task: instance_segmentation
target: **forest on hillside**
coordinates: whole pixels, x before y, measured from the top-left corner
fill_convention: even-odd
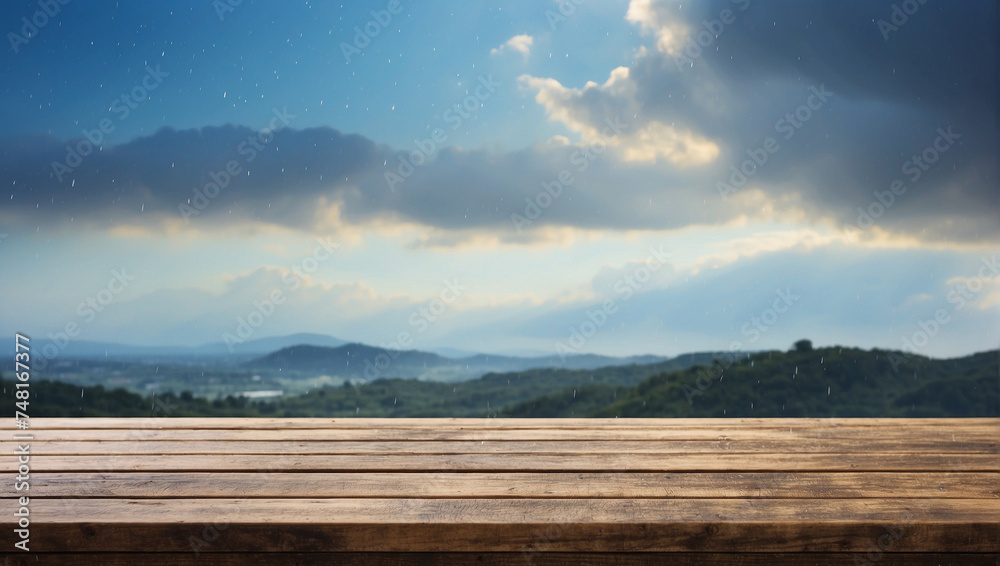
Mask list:
[[[462,383],[438,383],[404,379],[381,379],[368,383],[319,388],[306,394],[270,400],[256,400],[234,396],[209,399],[186,392],[142,395],[100,386],[84,388],[58,381],[33,381],[30,387],[30,416],[37,417],[157,416],[308,417],[979,417],[1000,415],[1000,385],[997,350],[941,361],[895,351],[832,347],[815,349],[803,342],[789,352],[769,351],[730,357],[718,356],[708,364],[688,365],[684,363],[618,366],[588,370],[545,369],[491,374]],[[0,376],[2,416],[14,416],[15,404],[13,382]]]

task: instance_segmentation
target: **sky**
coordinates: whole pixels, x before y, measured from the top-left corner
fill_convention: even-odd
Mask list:
[[[0,27],[7,44],[0,58],[0,188],[0,333],[22,332],[61,351],[72,340],[148,345],[192,345],[312,332],[375,345],[501,353],[677,354],[694,351],[786,349],[803,337],[817,344],[901,349],[939,358],[997,348],[1000,308],[1000,200],[997,179],[997,4],[991,1],[583,0],[506,2],[385,0],[344,4],[272,0],[127,1],[11,0],[0,5]]]

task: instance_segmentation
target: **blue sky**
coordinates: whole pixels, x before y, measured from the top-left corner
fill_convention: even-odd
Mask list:
[[[757,2],[753,0],[558,2],[317,3],[246,0],[226,10],[209,1],[148,5],[123,2],[69,2],[49,17],[38,2],[6,2],[0,11],[4,34],[0,182],[10,193],[0,203],[0,256],[17,274],[2,279],[0,332],[29,332],[48,340],[76,324],[76,339],[145,344],[197,344],[237,336],[249,339],[308,330],[379,345],[409,332],[415,348],[449,347],[488,352],[558,351],[672,355],[692,350],[785,348],[803,336],[821,344],[915,349],[935,357],[996,348],[1000,279],[994,271],[1000,231],[996,168],[996,5],[984,0],[927,4],[897,14],[893,2]]]
[[[400,1],[400,11],[359,54],[345,58],[341,43],[354,44],[355,27],[362,28],[374,19],[370,11],[385,10],[387,3],[246,2],[220,11],[221,21],[212,2],[186,2],[147,6],[127,3],[68,4],[50,26],[57,32],[42,33],[22,46],[4,67],[10,76],[31,77],[32,81],[6,85],[5,101],[14,112],[5,127],[12,133],[71,137],[110,114],[110,102],[136,85],[148,64],[160,65],[171,78],[108,139],[117,144],[168,127],[181,129],[238,124],[260,129],[275,105],[297,109],[299,128],[332,126],[345,133],[360,133],[377,141],[403,147],[438,121],[448,104],[460,102],[466,95],[465,85],[487,72],[509,87],[525,72],[551,76],[570,83],[585,83],[594,64],[609,68],[628,63],[642,39],[620,16],[628,3],[596,4],[578,12],[553,32],[545,14],[546,6],[529,3],[498,8],[481,2],[420,7],[408,1]],[[524,147],[558,129],[504,128],[498,137],[495,124],[505,116],[522,120],[525,96],[505,96],[494,99],[481,115],[493,120],[472,121],[455,134],[456,142],[472,146],[513,139],[511,147]],[[544,54],[525,60],[520,57],[489,57],[489,51],[518,34],[531,34]],[[17,34],[19,17],[32,15],[38,6],[30,2],[10,4],[3,9],[8,28]],[[570,35],[607,37],[601,44],[575,42]],[[542,109],[533,108],[539,126],[545,123]]]

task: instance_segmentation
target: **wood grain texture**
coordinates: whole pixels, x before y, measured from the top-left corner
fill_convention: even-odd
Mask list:
[[[273,473],[265,471],[261,473],[232,472],[228,473],[180,472],[156,473],[34,473],[32,484],[35,498],[97,497],[102,498],[321,498],[552,498],[595,499],[668,498],[877,499],[881,498],[956,499],[1000,499],[1000,473],[902,472],[786,473],[641,473],[460,473],[438,472],[384,473]],[[12,483],[0,481],[0,497],[18,496]]]
[[[18,493],[11,482],[0,482],[0,497],[13,509],[16,496],[31,496],[31,553],[4,555],[5,564],[313,564],[705,564],[995,564],[1000,543],[1000,419],[32,419],[31,441],[2,441],[0,448],[11,455],[19,444],[31,444],[31,491]],[[15,516],[0,514],[0,526],[10,540]]]
[[[293,552],[271,553],[152,553],[146,554],[116,553],[0,554],[3,566],[202,566],[209,564],[220,566],[309,566],[317,564],[336,566],[447,566],[462,565],[495,566],[791,566],[855,566],[859,565],[898,566],[996,566],[997,555],[984,553],[884,553],[875,548],[866,553],[657,553],[653,552],[600,554],[596,553],[534,552],[500,553],[479,552],[465,553],[382,553],[374,552],[352,553],[309,553]]]
[[[1000,429],[984,426],[965,428],[958,427],[910,428],[903,426],[887,427],[881,429],[868,427],[812,428],[778,427],[736,429],[730,428],[665,428],[661,429],[611,428],[576,429],[498,429],[424,428],[416,429],[394,428],[309,429],[293,428],[286,430],[258,429],[155,429],[138,427],[134,429],[78,429],[32,430],[31,434],[39,441],[188,441],[192,440],[221,441],[452,441],[673,441],[783,441],[831,440],[878,441],[970,442],[995,443],[1000,437]]]
[[[44,454],[55,455],[221,454],[255,454],[264,455],[287,454],[452,454],[518,453],[539,454],[621,454],[806,453],[848,454],[867,453],[933,454],[996,453],[1000,443],[984,441],[938,441],[919,439],[894,440],[874,439],[781,439],[755,440],[629,440],[618,441],[596,440],[545,440],[523,441],[514,440],[482,441],[469,440],[419,441],[349,441],[327,440],[302,441],[260,440],[173,440],[138,442],[117,440],[71,441],[45,441]],[[6,451],[15,449],[14,442],[0,442],[0,450]]]
[[[429,454],[409,455],[391,454],[313,455],[286,454],[272,457],[240,454],[170,455],[49,456],[43,453],[32,457],[32,469],[39,471],[213,471],[276,470],[330,472],[369,471],[376,472],[407,471],[629,471],[636,472],[707,471],[755,472],[774,471],[948,471],[991,472],[1000,471],[1000,457],[995,454],[898,454],[509,454]]]
[[[858,552],[893,529],[902,533],[893,543],[894,551],[927,552],[945,549],[956,552],[993,552],[997,547],[996,502],[985,500],[825,500],[821,506],[806,500],[679,499],[675,500],[446,500],[442,499],[144,500],[39,500],[31,511],[38,527],[32,543],[51,551],[120,551],[177,552],[190,548],[190,537],[202,534],[208,524],[219,530],[210,546],[220,551],[328,550],[397,552],[492,551],[516,552],[531,547],[539,536],[547,537],[546,549],[568,552],[739,552],[751,548],[758,552]]]

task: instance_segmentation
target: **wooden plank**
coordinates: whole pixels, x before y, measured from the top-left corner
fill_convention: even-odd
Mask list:
[[[92,497],[101,498],[330,498],[591,498],[756,498],[825,499],[918,498],[1000,499],[1000,473],[852,473],[493,473],[284,473],[279,476],[265,473],[36,473],[32,474],[32,499]],[[15,491],[13,482],[0,482],[0,498],[24,495]]]
[[[249,441],[253,440],[274,441],[464,441],[542,441],[546,440],[615,441],[713,441],[836,440],[906,441],[916,439],[936,443],[957,442],[991,443],[1000,440],[1000,432],[987,428],[974,429],[936,428],[917,431],[904,428],[876,429],[847,428],[835,429],[759,429],[755,428],[726,430],[665,428],[661,429],[595,429],[591,430],[549,429],[473,430],[372,428],[368,429],[298,429],[280,430],[174,429],[157,430],[140,428],[129,430],[100,429],[64,430],[31,430],[17,432],[32,435],[37,442],[73,441],[185,441],[200,440]]]
[[[987,427],[996,432],[1000,429],[1000,419],[996,418],[702,418],[575,418],[558,419],[514,418],[489,419],[485,418],[267,418],[162,418],[32,418],[32,429],[133,429],[139,424],[144,428],[185,429],[287,430],[292,428],[321,429],[344,428],[397,428],[410,430],[423,428],[502,429],[508,430],[520,428],[553,430],[558,429],[576,429],[641,428],[646,429],[679,428],[683,429],[702,428],[716,429],[723,428],[739,429],[768,427],[783,428],[792,427],[811,428],[876,428],[882,430],[893,427],[908,428],[966,428]]]
[[[272,470],[341,472],[356,471],[582,471],[677,471],[781,472],[884,471],[953,471],[986,472],[1000,471],[1000,457],[995,454],[925,454],[918,457],[908,454],[552,454],[435,454],[403,455],[395,454],[319,455],[289,454],[272,458],[264,458],[258,455],[149,455],[140,457],[113,455],[96,458],[88,456],[53,456],[32,452],[31,465],[34,472],[140,471],[240,471],[266,469]]]
[[[494,453],[630,454],[707,453],[902,453],[912,454],[997,453],[1000,442],[927,441],[919,439],[898,440],[816,439],[799,440],[775,439],[771,440],[682,441],[670,440],[636,441],[575,440],[497,441],[331,441],[327,440],[305,441],[284,441],[200,440],[145,442],[135,441],[55,441],[39,443],[38,451],[47,455],[94,455],[199,454],[257,454],[262,455],[293,454],[471,454]],[[0,452],[12,453],[16,447],[16,442],[0,442]]]
[[[1000,419],[37,419],[33,419],[31,446],[32,548],[56,552],[57,563],[158,563],[145,552],[160,553],[161,563],[182,564],[206,559],[218,563],[264,563],[267,559],[334,562],[353,555],[359,563],[413,564],[465,562],[590,564],[595,556],[572,553],[603,552],[616,563],[684,564],[710,557],[718,564],[833,563],[946,563],[956,558],[977,563],[1000,547]],[[333,549],[364,554],[271,554],[263,558],[246,553],[280,551],[325,552]],[[0,495],[13,505],[13,485],[0,484]],[[902,533],[888,548],[876,546],[889,533]],[[199,537],[211,539],[194,554],[190,543]],[[12,529],[14,516],[0,517],[0,526]],[[1,449],[13,451],[17,443],[4,440]]]
[[[494,552],[388,553],[369,552],[335,553],[208,553],[196,554],[190,551],[178,553],[74,553],[40,554],[36,553],[0,554],[3,566],[202,566],[209,563],[219,566],[301,566],[307,564],[323,564],[343,566],[446,566],[474,564],[480,566],[700,566],[708,564],[719,566],[849,566],[877,564],[881,566],[996,566],[996,553],[885,553],[873,546],[871,551],[860,553],[746,553],[564,553],[529,551],[498,553]]]
[[[996,552],[1000,525],[995,500],[918,499],[828,500],[817,506],[813,500],[761,499],[592,500],[538,499],[224,499],[198,500],[40,499],[32,505],[32,546],[55,552],[118,551],[177,552],[189,550],[190,540],[210,524],[219,531],[210,545],[214,552],[256,552],[280,549],[300,551],[439,552],[517,552],[533,546],[539,533],[552,533],[545,547],[554,552],[745,552],[748,547],[760,552],[861,552],[889,531],[900,533],[894,542],[894,552]],[[13,529],[13,516],[0,517],[2,528]]]

